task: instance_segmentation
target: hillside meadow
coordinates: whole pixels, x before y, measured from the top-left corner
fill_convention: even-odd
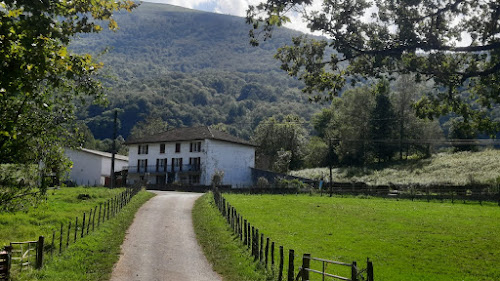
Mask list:
[[[384,165],[374,165],[366,167],[355,167],[335,168],[333,171],[333,180],[341,182],[363,182],[374,185],[379,184],[413,184],[417,183],[424,184],[455,184],[459,185],[476,182],[481,183],[500,183],[500,150],[488,149],[478,152],[437,153],[427,159],[413,159],[405,160]],[[314,179],[319,179],[323,178],[328,182],[329,174],[329,168],[316,168],[314,169],[307,169],[289,172],[291,175]]]
[[[365,267],[367,258],[373,261],[376,280],[500,280],[500,271],[497,266],[500,261],[500,223],[500,208],[496,205],[463,204],[416,202],[404,200],[325,197],[301,195],[246,195],[226,194],[226,199],[246,219],[268,238],[287,249],[294,249],[297,257],[307,252],[316,257],[346,262],[357,261],[361,267]],[[330,266],[327,272],[349,277],[349,272],[344,269]],[[300,264],[302,258],[296,258],[296,269]],[[318,270],[321,264],[313,264]],[[322,280],[316,275],[313,280]]]

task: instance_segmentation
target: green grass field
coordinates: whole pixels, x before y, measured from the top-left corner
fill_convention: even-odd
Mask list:
[[[38,236],[43,235],[48,238],[52,236],[52,229],[59,229],[61,222],[67,227],[69,221],[73,222],[78,215],[80,222],[85,211],[88,215],[89,210],[102,203],[123,191],[123,188],[111,189],[107,188],[85,187],[78,187],[74,188],[70,188],[52,189],[47,191],[47,199],[34,207],[30,207],[27,211],[23,211],[12,213],[0,213],[0,247],[15,241],[26,241],[37,240]],[[79,194],[89,194],[91,199],[81,200],[77,198]]]
[[[494,205],[435,203],[374,199],[325,197],[301,195],[224,195],[230,203],[247,219],[263,233],[285,249],[294,249],[296,254],[300,256],[305,252],[317,257],[347,262],[357,261],[360,266],[365,267],[367,256],[373,261],[375,272],[375,280],[447,280],[500,280],[500,207]],[[327,271],[349,277],[348,271],[332,267]],[[295,261],[298,268],[301,258]]]
[[[73,243],[59,255],[57,252],[51,257],[49,253],[45,253],[44,267],[41,271],[32,269],[20,273],[17,265],[13,265],[13,280],[102,280],[108,280],[114,264],[118,260],[120,249],[126,230],[133,220],[135,213],[141,205],[154,195],[152,193],[141,191],[116,216],[105,222],[93,232],[81,239],[79,234],[77,242]],[[3,246],[12,241],[18,241],[37,240],[38,236],[42,235],[46,236],[46,243],[51,243],[52,235],[52,229],[59,229],[61,222],[67,227],[68,222],[78,216],[80,221],[84,211],[88,213],[90,209],[123,191],[125,189],[91,188],[63,188],[59,190],[49,190],[46,202],[26,212],[6,213],[0,213],[0,235]],[[80,194],[89,194],[91,199],[81,200],[76,197]]]
[[[376,165],[372,165],[368,167],[356,167],[338,168],[334,169],[333,174],[334,181],[346,182],[353,181],[365,182],[371,184],[410,184],[414,183],[427,184],[433,184],[446,183],[462,185],[473,182],[490,183],[498,182],[500,178],[500,150],[489,149],[479,152],[440,153],[434,155],[428,159],[405,160],[388,164]],[[293,175],[307,178],[328,180],[329,176],[329,168],[316,168],[289,172]]]

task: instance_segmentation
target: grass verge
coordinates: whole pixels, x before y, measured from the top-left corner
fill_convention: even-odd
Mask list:
[[[52,280],[56,281],[79,280],[109,280],[113,267],[119,257],[120,247],[123,242],[126,232],[133,220],[136,212],[144,203],[155,195],[145,191],[140,191],[130,202],[117,216],[101,225],[99,229],[73,244],[60,255],[54,254],[52,259],[47,256],[46,263],[41,271],[33,270],[28,271],[16,277],[14,280]]]
[[[214,270],[226,281],[248,281],[271,280],[270,273],[266,273],[265,269],[259,264],[254,262],[246,249],[242,245],[239,239],[231,233],[229,227],[216,208],[213,198],[212,193],[207,193],[198,199],[194,206],[192,214],[194,227],[197,239],[203,250],[208,260],[212,265]]]
[[[367,256],[373,261],[375,270],[375,280],[404,280],[408,281],[433,280],[500,280],[500,270],[497,266],[500,262],[500,223],[500,208],[495,205],[436,203],[388,200],[381,199],[335,198],[300,195],[242,195],[230,194],[224,196],[239,213],[279,245],[295,250],[297,269],[303,253],[309,253],[316,257],[336,260],[346,262],[356,261],[364,267]],[[328,272],[348,277],[348,272],[338,272],[333,266]]]

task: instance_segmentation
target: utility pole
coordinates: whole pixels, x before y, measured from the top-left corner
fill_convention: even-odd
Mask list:
[[[117,110],[115,110],[114,115],[114,124],[113,137],[112,150],[111,169],[111,179],[110,188],[114,188],[115,186],[115,156],[116,152],[117,124]]]
[[[332,140],[330,138],[329,141],[329,160],[328,158],[329,166],[329,187],[330,191],[329,192],[330,197],[332,197],[333,191],[333,181],[332,176],[333,154]]]

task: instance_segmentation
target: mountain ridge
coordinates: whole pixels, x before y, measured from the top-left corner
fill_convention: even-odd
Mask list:
[[[252,28],[246,24],[243,18],[187,9],[169,5],[144,2],[131,13],[119,13],[113,16],[121,28],[116,32],[106,31],[96,34],[86,34],[75,39],[70,48],[75,52],[97,54],[108,46],[111,50],[98,58],[104,62],[106,76],[115,78],[102,80],[112,89],[108,92],[110,104],[107,108],[88,106],[80,108],[78,118],[85,122],[96,137],[100,139],[108,138],[112,127],[112,111],[119,108],[121,124],[119,134],[126,138],[135,124],[149,117],[159,117],[173,127],[224,124],[233,135],[248,139],[259,122],[273,115],[297,114],[307,120],[322,106],[309,103],[306,95],[301,92],[302,82],[290,77],[281,69],[278,61],[273,58],[277,48],[291,42],[292,36],[298,36],[300,32],[283,28],[277,29],[271,39],[256,47],[249,45],[248,31]]]

